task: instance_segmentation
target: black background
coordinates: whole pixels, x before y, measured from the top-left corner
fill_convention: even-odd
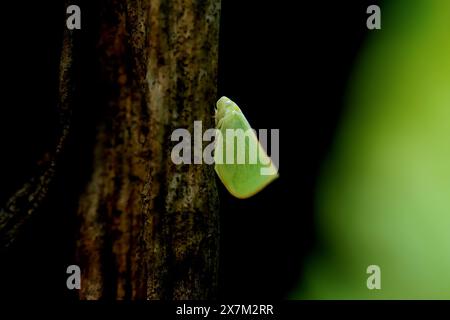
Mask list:
[[[301,280],[302,262],[314,245],[314,198],[315,182],[322,162],[331,143],[341,112],[348,77],[359,49],[368,33],[366,26],[366,8],[377,1],[293,1],[275,2],[223,0],[222,8],[219,63],[219,96],[225,95],[237,102],[254,128],[280,128],[280,178],[256,196],[247,200],[233,199],[219,183],[221,200],[220,299],[284,299]],[[28,177],[42,152],[51,147],[56,125],[57,78],[62,27],[65,23],[65,8],[62,3],[26,0],[18,2],[5,2],[1,4],[0,34],[2,45],[0,62],[2,74],[0,119],[1,129],[0,203],[4,204],[8,198]],[[82,154],[88,141],[70,141],[62,170],[66,175],[58,177],[52,199],[27,226],[22,236],[14,246],[0,255],[0,294],[5,297],[74,299],[75,294],[66,290],[66,267],[72,263],[74,222],[69,209],[75,207],[77,199],[71,197],[82,184],[69,163],[88,161],[89,155]],[[81,1],[82,29],[77,36],[84,44],[79,70],[80,74],[90,73],[94,54],[92,39],[86,37],[84,31],[97,18],[91,14],[94,4]],[[89,99],[89,90],[95,90],[95,84],[84,83],[83,109],[75,115],[75,130],[90,136],[96,113],[95,101]]]

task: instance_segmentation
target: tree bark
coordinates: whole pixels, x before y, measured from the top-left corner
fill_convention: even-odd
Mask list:
[[[77,260],[82,272],[80,299],[203,299],[214,298],[217,286],[219,227],[218,198],[213,167],[208,165],[174,165],[170,156],[172,144],[169,138],[175,128],[186,128],[192,133],[194,120],[201,120],[204,127],[213,127],[213,108],[216,97],[220,0],[133,0],[102,0],[99,18],[97,48],[102,87],[99,91],[102,113],[97,129],[92,162],[93,171],[80,198],[77,213],[80,226],[77,247]]]

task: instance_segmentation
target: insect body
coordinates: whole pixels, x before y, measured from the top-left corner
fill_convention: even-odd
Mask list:
[[[257,193],[271,182],[278,177],[278,170],[271,160],[258,140],[256,135],[239,107],[232,101],[226,97],[222,97],[217,101],[216,118],[216,127],[217,131],[215,153],[214,157],[215,163],[215,170],[222,182],[230,193],[234,196],[241,199],[250,197]]]

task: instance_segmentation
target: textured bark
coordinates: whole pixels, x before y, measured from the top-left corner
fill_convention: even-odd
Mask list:
[[[80,229],[77,251],[78,262],[82,271],[82,287],[79,294],[82,299],[115,298],[120,299],[205,299],[214,297],[217,284],[218,250],[218,199],[213,168],[207,165],[173,165],[170,155],[173,144],[169,138],[175,128],[187,128],[192,132],[194,120],[202,120],[204,127],[213,127],[212,115],[216,94],[220,0],[195,1],[191,0],[103,0],[101,4],[100,20],[97,45],[102,86],[100,90],[103,113],[98,128],[93,154],[93,171],[79,202],[78,214]]]

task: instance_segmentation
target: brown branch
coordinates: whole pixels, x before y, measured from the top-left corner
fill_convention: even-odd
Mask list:
[[[51,184],[55,175],[56,166],[60,155],[64,147],[69,131],[72,108],[73,90],[73,83],[72,71],[73,59],[72,55],[73,41],[69,31],[65,31],[64,35],[61,55],[60,60],[59,90],[60,101],[58,105],[59,119],[59,133],[53,151],[45,155],[38,163],[34,175],[18,190],[9,199],[4,207],[0,209],[0,248],[8,248],[14,241],[20,233],[20,231],[25,224],[36,211],[46,197]]]
[[[81,226],[77,254],[82,271],[82,288],[79,295],[83,299],[113,298],[120,299],[204,299],[214,297],[217,284],[218,246],[218,199],[213,168],[207,165],[176,166],[170,161],[171,131],[180,127],[192,130],[194,120],[202,120],[205,127],[211,127],[216,91],[220,0],[195,1],[191,0],[160,1],[156,0],[103,0],[101,6],[98,47],[104,114],[99,124],[94,148],[93,172],[80,199],[78,215]]]

